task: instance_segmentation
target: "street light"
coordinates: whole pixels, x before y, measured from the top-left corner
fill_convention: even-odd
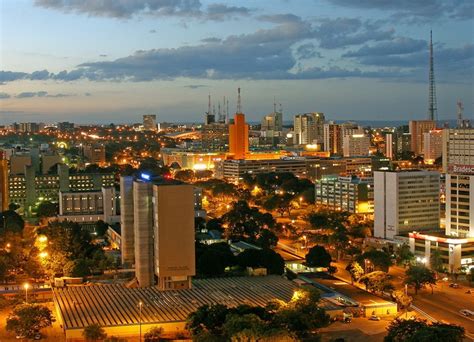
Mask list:
[[[141,339],[142,334],[142,330],[141,326],[142,322],[142,308],[143,304],[141,300],[138,304],[139,306],[139,341],[141,342],[142,338]]]
[[[25,301],[27,304],[28,300],[28,292],[29,284],[27,283],[26,282],[23,286],[25,290]]]

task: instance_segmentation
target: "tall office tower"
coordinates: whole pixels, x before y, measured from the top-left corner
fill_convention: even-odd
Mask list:
[[[133,193],[133,176],[122,176],[120,179],[120,195],[121,199],[120,202],[121,224],[121,252],[122,264],[130,268],[135,262],[134,239],[134,216]]]
[[[248,135],[249,127],[245,121],[245,114],[242,113],[240,92],[240,88],[238,88],[238,98],[237,111],[234,116],[234,122],[229,125],[229,152],[233,157],[233,159],[245,159],[248,152],[248,148],[249,144]]]
[[[370,143],[370,137],[363,134],[355,134],[349,135],[344,136],[343,145],[343,156],[346,157],[361,156],[365,156],[369,155]]]
[[[474,128],[463,128],[459,129],[447,129],[443,130],[443,172],[446,172],[446,234],[463,237],[474,237],[474,142]]]
[[[211,96],[209,93],[208,98],[208,110],[205,114],[205,116],[204,121],[205,125],[210,125],[216,122],[215,118],[215,114],[212,112],[211,107]]]
[[[279,111],[276,110],[276,103],[274,103],[274,108],[273,112],[263,117],[261,123],[261,130],[264,131],[270,131],[281,132],[283,129],[283,114],[281,110]]]
[[[396,128],[394,134],[394,138],[395,148],[394,153],[395,159],[403,159],[408,157],[411,151],[411,135],[409,132],[409,125],[404,125]]]
[[[337,124],[333,122],[328,123],[324,124],[323,132],[324,140],[324,151],[330,152],[332,154],[338,155],[342,155],[342,144],[341,129],[341,125]]]
[[[395,156],[394,155],[394,147],[395,145],[393,137],[394,134],[392,133],[388,133],[386,134],[385,135],[385,151],[384,155],[388,158],[392,160]]]
[[[415,120],[413,121],[409,121],[409,131],[411,135],[411,151],[417,156],[422,155],[424,151],[424,133],[428,133],[432,130],[436,130],[436,125],[435,121],[431,120]]]
[[[432,130],[429,132],[424,134],[424,152],[423,150],[424,162],[427,164],[433,164],[438,158],[442,156],[442,130]]]
[[[126,223],[127,232],[131,231],[129,223],[133,221],[133,242],[130,235],[123,237],[122,245],[128,250],[133,243],[134,258],[137,281],[140,287],[145,287],[157,285],[160,290],[167,290],[191,288],[191,277],[195,274],[194,222],[194,186],[175,181],[165,180],[161,178],[155,178],[147,174],[141,174],[138,178],[122,177],[121,184],[125,184],[125,189],[121,189],[121,200],[125,202],[125,212],[121,212],[122,222]],[[129,190],[131,182],[133,190]],[[129,263],[132,258],[128,256]],[[129,214],[133,209],[133,215]]]
[[[359,135],[365,135],[365,132],[363,128],[359,125],[353,122],[346,122],[342,124],[341,123],[341,128],[340,141],[341,151],[345,150],[344,149],[344,141],[346,136]]]
[[[433,230],[439,228],[440,212],[439,192],[440,186],[440,172],[432,171],[406,170],[404,171],[374,171],[374,212],[375,216],[374,229],[374,236],[381,238],[392,240],[397,235],[414,231]]]
[[[146,131],[156,131],[157,129],[157,120],[156,122],[157,116],[154,114],[150,114],[146,115],[143,115],[143,129]]]
[[[1,149],[0,152],[0,212],[2,212],[8,210],[9,206],[9,189],[8,182],[9,184],[8,177],[8,162],[5,157],[4,153]]]
[[[313,144],[317,144],[322,147],[324,143],[324,129],[325,117],[323,113],[313,112],[314,113],[297,114],[294,118],[294,144],[299,145]]]
[[[83,153],[85,158],[88,163],[101,165],[105,164],[106,160],[105,145],[101,144],[87,144],[83,146]]]

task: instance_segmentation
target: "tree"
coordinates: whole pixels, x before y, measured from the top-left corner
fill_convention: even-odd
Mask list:
[[[223,333],[229,338],[239,334],[243,331],[250,333],[254,336],[259,336],[265,328],[264,322],[257,315],[253,314],[246,314],[242,315],[234,314],[229,314],[226,318],[226,320],[223,326]]]
[[[361,283],[365,284],[367,290],[375,292],[379,292],[381,293],[395,289],[390,282],[390,277],[387,273],[380,271],[375,271],[365,275],[360,278]]]
[[[291,214],[291,210],[292,204],[291,204],[293,197],[290,193],[286,193],[282,195],[273,195],[269,198],[263,203],[263,208],[270,211],[276,210],[282,217],[285,213],[285,212],[289,215]]]
[[[190,182],[195,178],[195,174],[193,170],[187,169],[183,170],[180,170],[175,173],[174,178],[178,180],[180,180],[184,182]]]
[[[363,269],[357,261],[355,261],[347,265],[346,270],[350,273],[352,282],[353,285],[354,281],[359,281],[360,278],[364,275],[364,271]]]
[[[255,242],[257,245],[263,248],[273,248],[277,245],[278,241],[278,238],[274,233],[267,229],[261,229],[261,230]]]
[[[390,256],[387,252],[379,250],[370,250],[357,257],[356,260],[360,263],[358,264],[364,265],[364,269],[366,267],[366,263],[370,262],[374,269],[378,269],[388,273],[389,267],[393,264]]]
[[[410,250],[410,246],[406,244],[402,244],[396,251],[396,259],[398,264],[400,265],[404,265],[405,267],[413,261],[415,256],[414,255]]]
[[[427,322],[419,319],[409,320],[396,319],[392,321],[387,329],[388,333],[383,342],[462,342],[465,336],[465,329],[459,326],[450,324],[440,323],[427,324]]]
[[[276,274],[280,275],[284,273],[284,269],[285,265],[283,258],[279,254],[272,250],[263,248],[259,250],[255,249],[248,249],[240,253],[237,257],[237,264],[243,268],[250,267],[254,268],[258,267],[262,267],[266,268],[268,274]]]
[[[44,328],[52,325],[55,320],[50,309],[45,306],[37,304],[22,304],[15,307],[10,315],[8,316],[7,321],[6,330],[15,332],[18,335],[27,337],[32,339],[36,332]]]
[[[431,286],[436,284],[436,280],[435,273],[423,265],[411,265],[406,271],[406,278],[405,282],[409,285],[413,285],[415,289],[415,294],[417,294],[418,290],[421,289],[427,285]]]
[[[221,243],[215,243],[210,245],[196,244],[196,262],[197,274],[200,276],[209,277],[222,276],[225,272],[225,268],[231,266],[235,265],[235,258],[232,252],[231,252],[229,244],[223,242]]]
[[[403,290],[397,290],[392,292],[392,297],[397,303],[401,309],[404,309],[406,314],[407,314],[407,310],[410,306],[412,302],[413,298],[412,297],[407,295]]]
[[[194,312],[189,315],[187,320],[186,329],[190,331],[193,336],[199,335],[204,332],[210,332],[211,334],[220,335],[222,332],[222,327],[226,320],[226,317],[228,313],[228,309],[225,305],[219,304],[215,304],[211,305],[204,305],[200,307]]]
[[[430,261],[430,268],[436,272],[443,272],[445,271],[444,264],[444,260],[443,262],[441,251],[437,248],[431,250]]]
[[[37,208],[36,215],[41,218],[52,217],[56,216],[59,212],[59,208],[58,204],[50,202],[51,201],[44,201],[39,204]]]
[[[21,216],[14,211],[12,210],[8,210],[1,213],[0,214],[0,229],[1,227],[0,233],[9,232],[17,233],[21,233],[23,231],[24,227],[24,221]]]
[[[331,256],[326,250],[323,246],[315,245],[317,246],[312,247],[306,255],[305,257],[306,261],[306,265],[310,267],[329,267],[331,263],[332,259]]]
[[[95,323],[84,328],[82,335],[88,341],[96,341],[106,339],[107,335],[105,331],[99,324]]]
[[[234,203],[232,208],[221,219],[229,225],[225,232],[227,237],[231,239],[238,240],[247,238],[255,240],[261,229],[265,228],[268,229],[272,229],[276,223],[271,214],[266,214],[259,211],[257,207],[250,207],[246,201],[239,201]]]
[[[152,327],[146,334],[145,332],[144,338],[145,342],[158,341],[159,341],[163,334],[163,328],[161,327]]]

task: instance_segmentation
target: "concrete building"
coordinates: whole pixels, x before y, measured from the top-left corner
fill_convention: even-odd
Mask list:
[[[94,143],[96,144],[87,144],[83,146],[83,153],[85,158],[88,163],[102,165],[106,163],[106,159],[105,146],[102,144]]]
[[[32,165],[32,158],[30,154],[28,153],[16,153],[10,156],[10,175],[20,175],[25,173],[25,167],[29,165]]]
[[[324,151],[330,152],[332,156],[333,155],[342,155],[342,132],[341,125],[332,122],[324,124],[324,133],[323,131],[324,139]]]
[[[133,176],[122,176],[120,179],[120,200],[121,244],[121,255],[123,267],[131,267],[135,262],[135,253],[134,248],[135,244],[134,225],[133,182]]]
[[[446,172],[446,234],[450,236],[467,237],[474,237],[474,136],[474,128],[462,128],[460,129],[449,129],[443,130],[443,171]]]
[[[440,179],[440,172],[432,171],[407,170],[403,171],[374,171],[374,213],[375,217],[374,228],[374,236],[380,238],[391,240],[397,235],[414,231],[433,230],[439,228],[440,222],[440,203],[439,199]]]
[[[129,261],[134,259],[136,277],[139,287],[147,287],[155,285],[161,290],[169,290],[189,288],[191,284],[191,278],[195,273],[194,234],[194,190],[192,185],[185,184],[180,182],[155,178],[146,174],[142,174],[134,179],[127,177],[122,177],[121,184],[125,185],[121,190],[122,208],[127,209],[122,212],[122,247],[127,250],[123,259]],[[131,240],[131,222],[133,222],[133,244]],[[133,259],[130,254],[131,245],[133,245],[134,253]],[[132,182],[132,190],[130,190],[130,182]]]
[[[273,172],[280,172],[278,173],[288,172],[293,173],[298,176],[305,176],[307,172],[307,163],[305,158],[297,157],[285,157],[280,159],[247,160],[225,160],[218,163],[216,167],[216,172],[215,176],[218,178],[222,178],[230,181],[237,182],[242,178],[244,174],[255,174]]]
[[[442,146],[443,136],[442,134],[443,130],[432,130],[423,134],[424,138],[424,143],[423,150],[424,162],[427,164],[433,164],[438,158],[442,156],[442,150],[443,150]]]
[[[117,210],[117,201],[114,187],[104,187],[99,191],[71,192],[59,192],[59,213],[58,220],[61,221],[66,220],[80,223],[93,222],[100,220],[110,224],[118,221]]]
[[[409,122],[409,132],[411,136],[411,151],[417,156],[422,155],[424,151],[424,133],[428,133],[432,130],[436,130],[436,122],[431,120],[414,120]]]
[[[315,194],[316,204],[320,205],[332,210],[346,211],[353,214],[369,214],[373,213],[373,201],[374,197],[373,190],[373,178],[360,178],[356,176],[329,176],[323,178],[315,183]]]
[[[9,184],[10,202],[17,204],[27,210],[41,201],[46,201],[59,202],[59,192],[86,191],[94,190],[100,191],[102,187],[107,187],[114,186],[116,176],[112,173],[78,173],[70,174],[68,166],[64,164],[58,164],[55,173],[45,175],[37,173],[32,165],[25,166],[25,171],[21,174],[10,174],[8,180]]]
[[[324,128],[325,118],[324,113],[312,112],[314,113],[297,114],[294,118],[294,124],[293,143],[296,145],[306,145],[310,144],[318,145],[322,149],[324,141]]]
[[[216,152],[227,152],[229,147],[229,128],[226,124],[214,123],[212,124],[204,125],[201,130],[201,148],[203,151]]]
[[[146,115],[143,115],[143,129],[146,131],[156,131],[157,129],[157,116],[154,114],[150,114]]]
[[[449,273],[458,272],[461,267],[470,268],[474,268],[474,237],[466,238],[455,238],[438,233],[428,233],[424,234],[413,232],[408,234],[409,238],[409,245],[412,252],[418,261],[430,266],[431,253],[435,250],[439,251],[445,268]]]
[[[395,145],[393,137],[394,137],[393,133],[389,133],[385,134],[385,151],[384,155],[391,160],[395,158],[394,149],[394,145]]]
[[[50,169],[62,162],[61,158],[58,154],[52,153],[48,154],[41,154],[41,170],[42,174],[47,174],[52,170]]]
[[[8,162],[6,159],[2,150],[0,150],[0,212],[2,212],[8,210],[9,206],[9,198],[8,177]]]
[[[363,134],[354,134],[350,135],[345,135],[343,138],[343,153],[344,157],[365,156],[369,155],[370,143],[370,137]]]
[[[241,113],[237,113],[234,115],[234,119],[233,123],[229,124],[229,153],[233,159],[239,160],[241,159],[245,159],[249,149],[249,134],[248,136],[249,127],[245,120],[245,114]]]
[[[271,131],[280,132],[284,129],[282,128],[283,120],[283,116],[282,112],[278,112],[274,111],[274,112],[264,116],[262,119],[261,124],[261,130],[264,131]]]

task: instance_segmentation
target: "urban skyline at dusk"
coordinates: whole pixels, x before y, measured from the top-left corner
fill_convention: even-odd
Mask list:
[[[333,0],[309,1],[303,6],[297,1],[237,1],[222,3],[206,1],[38,1],[5,1],[1,3],[2,21],[1,30],[2,42],[0,81],[0,122],[72,120],[79,123],[137,122],[142,114],[155,113],[160,121],[183,122],[200,122],[207,107],[207,96],[211,92],[215,104],[225,96],[230,100],[230,113],[236,109],[236,87],[242,87],[243,109],[249,121],[259,120],[261,116],[272,111],[274,99],[283,105],[284,119],[289,121],[295,113],[319,111],[336,120],[393,120],[426,119],[428,106],[428,57],[429,31],[433,29],[433,37],[439,121],[455,120],[457,98],[464,100],[465,116],[469,118],[472,111],[474,45],[472,31],[473,4],[468,1],[408,1],[394,5],[390,2]]]

